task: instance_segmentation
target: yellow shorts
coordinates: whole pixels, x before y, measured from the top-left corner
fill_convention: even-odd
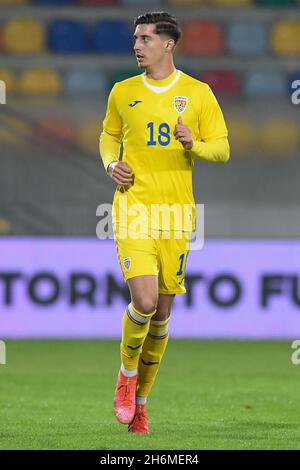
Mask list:
[[[143,235],[146,238],[137,237],[137,239],[127,238],[123,239],[115,235],[115,242],[119,261],[125,281],[136,276],[147,275],[158,275],[158,281],[159,293],[164,294],[183,294],[187,292],[184,285],[186,264],[190,248],[190,241],[184,232],[167,232],[163,235],[163,231],[152,231],[152,234]],[[163,236],[169,237],[164,240]]]

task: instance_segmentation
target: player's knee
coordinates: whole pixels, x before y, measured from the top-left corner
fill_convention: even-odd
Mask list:
[[[143,298],[135,299],[133,302],[134,307],[141,313],[147,315],[148,315],[156,311],[157,305],[157,299],[154,297],[146,297],[146,296]]]

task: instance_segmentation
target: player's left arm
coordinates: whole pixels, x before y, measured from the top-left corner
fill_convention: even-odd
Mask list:
[[[199,114],[199,128],[202,141],[193,139],[191,130],[189,126],[184,125],[181,117],[178,118],[178,122],[175,128],[174,133],[176,140],[179,140],[185,149],[191,151],[192,158],[201,159],[213,162],[219,162],[224,163],[228,161],[230,156],[230,149],[228,139],[228,133],[222,111],[215,97],[208,86],[201,103],[201,108]]]

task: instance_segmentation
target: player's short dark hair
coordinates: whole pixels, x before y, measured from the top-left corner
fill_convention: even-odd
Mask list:
[[[174,40],[175,44],[180,40],[181,36],[181,31],[180,24],[176,17],[166,12],[160,11],[162,12],[149,12],[139,16],[134,20],[134,25],[135,27],[142,24],[156,24],[156,34],[161,35],[166,35],[170,37]]]

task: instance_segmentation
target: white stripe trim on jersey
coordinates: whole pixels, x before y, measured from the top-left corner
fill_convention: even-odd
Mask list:
[[[150,321],[150,317],[143,316],[138,314],[133,308],[131,304],[129,304],[127,308],[128,308],[129,315],[136,321],[141,324],[145,324],[149,322]]]
[[[178,80],[180,76],[180,70],[177,70],[177,73],[173,81],[168,85],[163,87],[159,87],[152,85],[150,85],[147,81],[146,77],[146,73],[145,71],[142,75],[142,79],[145,85],[152,91],[158,93],[162,93],[168,90],[175,85],[175,84]]]

